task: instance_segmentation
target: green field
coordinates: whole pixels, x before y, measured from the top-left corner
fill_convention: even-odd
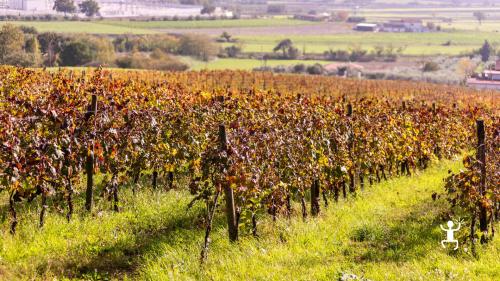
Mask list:
[[[376,46],[390,46],[403,49],[402,55],[459,55],[479,48],[486,39],[494,45],[500,45],[500,21],[485,20],[481,25],[468,14],[464,18],[456,20],[451,23],[438,23],[447,31],[428,33],[368,33],[356,32],[345,34],[333,34],[323,35],[287,34],[243,36],[233,35],[241,41],[244,52],[271,52],[279,41],[286,38],[290,38],[298,49],[307,53],[322,53],[327,50],[348,49],[356,47],[371,50]],[[310,25],[314,28],[315,23],[284,18],[264,18],[262,19],[219,20],[183,21],[149,21],[107,20],[87,22],[64,21],[60,22],[29,22],[17,21],[12,23],[20,25],[34,26],[39,32],[52,31],[64,33],[126,34],[124,33],[139,34],[159,33],[166,30],[179,29],[219,28],[243,27],[254,28],[273,26],[278,28],[282,26]],[[373,10],[361,11],[360,15],[371,15],[375,21],[385,21],[391,18],[399,18],[403,16],[430,16],[431,10],[424,9],[406,10],[403,15],[397,14],[403,10],[393,10],[389,9],[383,11]],[[440,9],[435,13],[468,12],[461,9]],[[452,42],[450,46],[444,46],[448,41]],[[225,47],[232,44],[221,44]],[[492,11],[500,13],[500,9]]]
[[[86,22],[84,21],[51,21],[47,22],[39,21],[22,21],[0,22],[0,25],[11,23],[18,25],[22,25],[35,27],[38,31],[43,32],[50,31],[64,33],[81,33],[104,34],[124,34],[128,33],[135,34],[145,34],[158,33],[162,29],[179,29],[202,28],[219,28],[242,27],[290,26],[301,25],[314,25],[315,23],[304,21],[295,20],[283,18],[264,18],[262,19],[217,20],[183,21],[131,21],[125,20],[121,21],[115,20],[107,20]]]
[[[263,60],[253,59],[234,59],[230,58],[224,59],[216,59],[212,61],[206,62],[199,61],[184,57],[182,57],[182,61],[190,65],[190,70],[204,70],[202,69],[217,70],[229,69],[240,70],[251,70],[255,68],[264,66],[265,65],[270,67],[281,66],[289,66],[299,64],[312,65],[317,63],[322,64],[326,64],[331,63],[327,61],[313,60],[267,60],[265,63]]]
[[[17,25],[31,26],[36,28],[40,32],[76,33],[106,34],[147,34],[158,33],[155,30],[145,29],[129,26],[125,26],[111,25],[104,22],[96,21],[91,22],[69,21],[52,21],[48,22],[38,21],[15,21],[11,22],[0,22],[0,25],[11,23]]]
[[[122,192],[123,211],[117,215],[111,211],[111,202],[98,198],[93,216],[77,215],[70,224],[66,222],[63,214],[58,214],[55,209],[50,209],[44,229],[37,229],[39,202],[29,203],[19,211],[21,223],[18,227],[18,234],[14,237],[8,234],[8,219],[2,217],[0,245],[0,280],[34,279],[59,280],[64,277],[79,280],[313,280],[337,280],[342,273],[349,273],[375,280],[468,280],[487,281],[500,280],[500,240],[498,236],[486,246],[478,246],[479,259],[472,258],[463,244],[457,252],[444,250],[439,244],[446,234],[438,228],[444,222],[440,215],[447,210],[445,200],[431,201],[431,193],[444,191],[442,178],[447,175],[449,169],[456,171],[462,167],[460,161],[444,161],[412,177],[401,177],[368,187],[355,198],[333,202],[315,219],[309,218],[304,223],[300,217],[300,205],[294,205],[296,215],[288,222],[284,217],[273,223],[265,214],[259,214],[258,239],[244,232],[237,245],[228,242],[224,216],[220,214],[216,219],[208,261],[203,267],[199,267],[199,254],[204,232],[200,222],[204,206],[200,203],[187,211],[186,207],[191,198],[187,193],[175,191],[157,193],[147,189],[141,191],[134,197],[127,187]],[[83,214],[83,197],[77,201],[76,214]],[[6,198],[2,195],[1,202],[5,205]]]
[[[356,47],[360,47],[364,49],[371,49],[376,46],[392,46],[396,48],[403,47],[403,54],[410,55],[435,55],[440,54],[453,55],[457,55],[465,51],[469,51],[473,49],[479,49],[486,39],[493,44],[500,44],[500,33],[479,32],[464,32],[411,33],[363,33],[341,34],[316,36],[303,35],[255,36],[237,36],[243,45],[243,50],[247,52],[271,52],[280,40],[287,38],[291,39],[296,47],[301,51],[305,48],[306,52],[313,53],[322,53],[330,49],[346,49]],[[444,46],[442,45],[451,40],[451,46]]]
[[[226,20],[221,20],[177,21],[105,21],[105,24],[115,26],[132,28],[155,29],[173,29],[178,28],[182,29],[197,28],[222,28],[245,27],[276,27],[285,26],[308,25],[314,25],[318,23],[282,18],[264,18],[260,19],[248,19]]]
[[[395,8],[373,9],[361,9],[356,15],[365,17],[370,22],[384,22],[390,20],[405,18],[416,18],[421,19],[425,22],[432,22],[444,29],[449,30],[462,30],[492,32],[500,32],[500,7],[459,7],[455,8]],[[479,23],[472,14],[480,10],[486,14],[486,19]]]

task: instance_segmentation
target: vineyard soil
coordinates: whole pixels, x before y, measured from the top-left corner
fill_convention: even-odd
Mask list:
[[[43,230],[36,227],[40,200],[24,206],[20,214],[21,223],[16,236],[8,235],[8,216],[0,217],[2,235],[0,239],[0,280],[33,279],[47,280],[69,278],[89,280],[127,279],[132,280],[337,280],[343,272],[376,280],[499,280],[500,240],[498,236],[486,246],[480,246],[478,260],[465,253],[463,246],[456,254],[440,248],[439,242],[444,237],[438,226],[444,222],[437,218],[448,209],[445,200],[432,201],[431,196],[434,192],[443,192],[443,178],[447,176],[448,170],[457,171],[461,168],[461,160],[436,163],[431,168],[412,177],[401,177],[367,187],[356,199],[340,200],[338,204],[332,203],[315,219],[308,218],[306,223],[300,218],[300,205],[293,206],[295,213],[290,222],[281,217],[274,223],[267,215],[259,221],[259,238],[244,234],[236,246],[228,243],[224,215],[217,214],[207,263],[201,269],[199,265],[199,253],[204,232],[202,225],[203,204],[199,203],[187,211],[191,197],[185,192],[175,191],[156,193],[147,188],[133,196],[129,188],[124,188],[122,195],[122,213],[111,213],[111,203],[98,198],[92,217],[83,215],[84,193],[75,198],[77,216],[69,223],[51,207]],[[3,192],[1,200],[3,205],[7,201]],[[7,206],[0,205],[2,216]]]

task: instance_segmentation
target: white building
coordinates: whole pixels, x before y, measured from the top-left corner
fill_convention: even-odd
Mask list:
[[[494,69],[488,70],[484,70],[482,74],[479,77],[475,78],[471,78],[467,80],[467,85],[478,89],[491,89],[500,90],[500,60],[497,60]]]
[[[4,0],[4,8],[16,10],[35,11],[44,11],[51,10],[53,7],[53,0]]]
[[[382,26],[381,31],[388,32],[417,32],[415,33],[424,32],[429,32],[428,28],[424,26],[423,21],[420,19],[402,19],[400,20],[391,20],[387,23],[383,23]]]
[[[358,23],[354,28],[354,30],[358,31],[369,32],[378,32],[380,29],[379,25],[375,23]]]
[[[202,6],[196,5],[183,5],[163,2],[156,0],[96,0],[100,7],[99,16],[111,18],[116,17],[172,17],[176,16],[180,18],[192,17],[201,15]],[[2,14],[20,15],[47,14],[58,14],[53,10],[54,0],[0,0],[0,7]],[[231,17],[233,16],[232,12],[220,8],[217,10],[218,16]],[[76,7],[84,0],[75,0],[74,2]]]
[[[223,17],[230,18],[234,16],[233,12],[220,7],[216,7],[215,11],[211,14],[214,16],[219,17]]]

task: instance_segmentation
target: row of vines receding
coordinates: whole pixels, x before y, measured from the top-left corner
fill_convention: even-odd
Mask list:
[[[432,160],[453,157],[476,146],[475,121],[482,118],[487,129],[486,173],[477,170],[473,159],[469,158],[468,170],[449,179],[447,187],[454,196],[453,203],[469,210],[480,219],[481,231],[484,208],[489,214],[488,218],[498,217],[498,95],[456,87],[406,82],[372,81],[228,71],[171,73],[145,72],[123,72],[107,73],[99,69],[91,73],[66,71],[51,72],[14,68],[0,68],[0,191],[8,192],[11,232],[15,233],[18,222],[16,203],[41,199],[40,227],[48,209],[64,210],[68,221],[73,218],[75,194],[86,193],[85,212],[92,212],[97,191],[112,202],[112,210],[118,212],[125,207],[120,200],[121,189],[129,187],[135,192],[145,186],[138,183],[149,177],[151,189],[187,188],[194,197],[190,205],[205,202],[207,211],[205,243],[201,255],[202,261],[206,258],[213,218],[224,198],[230,240],[234,241],[243,233],[258,235],[258,219],[265,215],[290,217],[293,212],[293,202],[299,202],[302,217],[317,216],[321,212],[320,200],[325,205],[355,195],[369,185],[396,176],[411,175],[427,167]],[[98,189],[93,177],[97,174],[104,178]]]

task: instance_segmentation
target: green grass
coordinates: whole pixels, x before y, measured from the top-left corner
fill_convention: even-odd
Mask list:
[[[201,28],[220,28],[243,27],[287,26],[304,25],[313,25],[316,23],[283,18],[268,18],[264,19],[250,19],[228,20],[211,20],[189,21],[129,21],[107,20],[86,22],[82,21],[50,21],[46,22],[40,21],[22,21],[0,22],[0,26],[4,24],[9,23],[34,27],[40,32],[45,32],[50,31],[62,33],[80,33],[103,34],[145,34],[158,33],[162,29],[178,29]]]
[[[188,21],[105,21],[105,23],[109,25],[133,28],[152,29],[175,29],[204,28],[221,28],[244,27],[273,27],[286,26],[309,25],[317,24],[313,22],[282,18],[263,18],[261,19],[248,19],[226,20],[210,20]]]
[[[355,199],[333,203],[316,218],[308,218],[305,223],[299,216],[299,207],[295,206],[296,216],[289,221],[283,218],[273,223],[261,213],[259,217],[259,239],[244,234],[237,244],[229,244],[222,214],[216,218],[208,262],[200,268],[198,258],[204,232],[201,226],[202,203],[189,210],[185,209],[191,197],[183,192],[155,193],[144,189],[134,198],[128,189],[122,191],[123,211],[118,214],[110,212],[110,203],[100,199],[92,216],[76,215],[71,223],[66,223],[64,217],[50,210],[46,225],[42,230],[36,227],[38,203],[27,204],[21,214],[21,222],[17,236],[8,235],[7,219],[1,224],[0,253],[0,280],[70,278],[90,280],[121,279],[144,280],[336,280],[341,273],[350,273],[376,280],[498,280],[500,276],[499,257],[500,241],[498,237],[488,245],[479,249],[480,258],[476,260],[465,253],[463,246],[456,254],[442,249],[438,243],[445,236],[438,226],[443,222],[439,215],[447,208],[443,199],[433,202],[430,194],[443,191],[443,179],[449,169],[457,171],[461,166],[460,161],[445,161],[416,176],[396,178],[367,188]],[[77,205],[77,213],[82,213],[82,198]]]
[[[350,34],[318,35],[300,35],[252,36],[236,36],[243,43],[243,50],[247,52],[271,52],[280,40],[287,38],[291,39],[296,47],[301,51],[305,48],[306,52],[315,53],[322,53],[327,50],[347,49],[355,46],[359,46],[365,49],[371,49],[376,46],[385,46],[404,47],[403,54],[412,55],[434,55],[441,54],[456,55],[462,52],[480,48],[485,39],[494,44],[500,44],[500,34],[496,33],[482,32],[450,32],[428,33],[362,33],[358,32]],[[447,41],[451,41],[452,46],[443,46]]]
[[[182,57],[182,61],[190,65],[190,70],[201,70],[205,69],[212,70],[222,70],[226,69],[241,70],[251,70],[255,68],[264,66],[264,61],[256,59],[235,59],[233,58],[217,59],[208,62],[204,62],[184,57]],[[312,65],[316,63],[322,64],[326,64],[331,63],[327,61],[313,60],[267,60],[266,65],[271,67],[278,66],[289,66],[299,64]]]
[[[143,29],[131,26],[121,26],[106,24],[106,22],[95,21],[91,22],[69,21],[52,21],[48,22],[36,21],[13,21],[11,22],[0,22],[0,26],[4,24],[11,23],[17,25],[31,26],[36,28],[40,32],[76,33],[105,34],[148,34],[157,33],[155,30]]]

